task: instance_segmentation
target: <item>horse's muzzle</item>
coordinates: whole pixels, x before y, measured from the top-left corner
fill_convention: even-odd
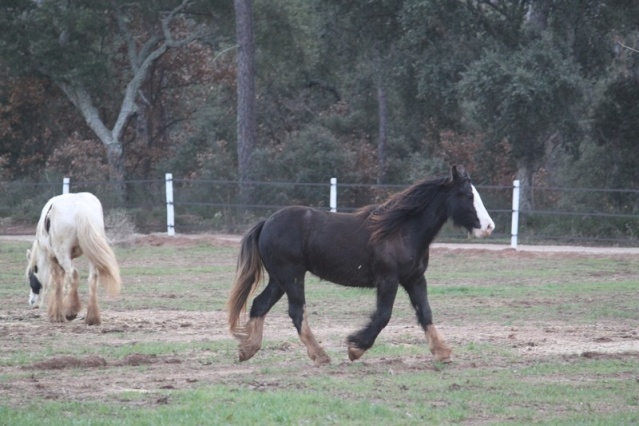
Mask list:
[[[487,237],[491,235],[495,228],[494,222],[490,221],[489,223],[481,228],[473,228],[472,231],[473,236],[477,238],[483,238]]]
[[[35,309],[39,307],[38,300],[39,302],[39,294],[35,294],[32,290],[30,293],[29,300],[29,305]]]

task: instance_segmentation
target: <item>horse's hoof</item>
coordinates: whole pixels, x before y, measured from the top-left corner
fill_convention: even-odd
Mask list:
[[[49,315],[49,318],[50,322],[55,323],[64,323],[66,320],[64,315]]]
[[[94,326],[101,325],[101,321],[100,318],[91,318],[87,317],[85,320],[86,325],[89,326]]]
[[[448,348],[444,348],[446,349],[441,349],[437,351],[433,351],[434,360],[438,362],[445,363],[452,363],[451,357],[452,353],[452,350]]]
[[[349,360],[354,361],[362,357],[365,352],[365,350],[363,350],[355,346],[349,345],[348,350]]]
[[[246,361],[252,358],[259,349],[259,348],[256,349],[252,347],[240,347],[238,352],[239,354],[239,361],[242,362]]]
[[[74,320],[77,316],[77,314],[66,314],[65,316],[68,321],[70,321]]]
[[[331,360],[329,356],[326,353],[322,353],[310,358],[313,360],[315,365],[318,366],[330,364]]]
[[[251,357],[252,359],[253,354],[248,354],[242,351],[239,351],[239,361],[242,362],[249,360]]]

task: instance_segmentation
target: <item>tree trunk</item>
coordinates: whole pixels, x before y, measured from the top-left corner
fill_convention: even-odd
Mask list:
[[[147,101],[142,89],[140,91],[141,101],[137,103],[137,113],[135,116],[135,130],[137,143],[149,152],[149,154],[143,158],[138,166],[138,174],[145,179],[148,179],[151,168],[152,158],[153,154],[151,152],[152,147],[150,130],[149,129],[149,114],[147,106]]]
[[[240,198],[242,202],[247,202],[250,197],[247,183],[250,177],[250,166],[252,153],[256,143],[256,122],[255,63],[255,50],[253,29],[252,0],[234,0],[236,19],[236,35],[238,47],[237,64],[237,140],[238,162],[238,178],[240,186]]]
[[[378,114],[378,145],[377,149],[378,157],[378,163],[377,184],[383,184],[386,178],[387,160],[386,154],[387,136],[387,124],[388,120],[387,107],[387,98],[383,80],[383,68],[380,51],[378,47],[374,47],[374,53],[375,57],[374,62],[375,81],[377,92]]]
[[[107,128],[100,117],[99,113],[92,100],[87,90],[81,86],[74,86],[63,82],[57,81],[58,86],[78,109],[87,124],[100,140],[104,146],[106,150],[109,167],[109,180],[121,186],[121,183],[124,178],[124,171],[123,152],[120,139],[121,133]],[[131,106],[126,103],[123,103],[120,116],[126,111],[126,119],[132,114],[127,111]],[[122,130],[124,120],[122,120],[122,125],[115,127]]]
[[[542,32],[546,29],[550,12],[552,6],[553,0],[537,0],[532,2],[531,1],[525,21],[528,26],[538,33]]]
[[[87,124],[100,140],[105,147],[109,166],[109,179],[113,184],[117,197],[123,199],[125,195],[124,181],[125,173],[122,139],[126,126],[130,119],[138,110],[136,100],[139,95],[141,86],[148,76],[152,64],[171,48],[178,48],[184,46],[204,35],[195,31],[178,40],[174,39],[170,29],[170,25],[177,15],[185,9],[190,0],[183,1],[160,20],[161,30],[151,33],[145,42],[140,46],[128,27],[126,13],[114,2],[120,33],[127,42],[127,50],[131,74],[131,78],[127,84],[119,111],[112,129],[108,128],[101,117],[86,87],[54,78],[55,82],[81,113]],[[147,120],[143,110],[139,120]],[[51,75],[44,69],[40,69],[44,74]]]
[[[533,195],[533,183],[534,169],[531,167],[524,164],[520,164],[518,168],[517,174],[517,178],[520,184],[520,203],[519,207],[520,211],[528,212],[533,210],[534,206]]]

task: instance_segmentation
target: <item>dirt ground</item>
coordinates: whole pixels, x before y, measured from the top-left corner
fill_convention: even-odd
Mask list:
[[[0,366],[0,372],[13,377],[8,381],[0,381],[0,400],[19,406],[25,402],[25,395],[38,396],[46,399],[79,401],[118,398],[125,391],[151,395],[158,390],[196,388],[207,384],[240,383],[263,367],[259,360],[239,364],[228,333],[225,311],[198,312],[162,310],[143,310],[122,312],[103,310],[101,326],[87,327],[80,319],[64,324],[49,324],[44,311],[14,308],[0,312],[0,337],[4,356],[44,345],[51,345],[51,341],[70,342],[82,348],[95,344],[116,348],[134,344],[150,344],[154,342],[199,343],[198,349],[185,349],[167,357],[135,353],[120,357],[106,357],[83,354],[56,355],[53,347],[51,356],[42,361],[21,363],[21,366]],[[469,344],[486,342],[514,349],[520,356],[520,363],[531,363],[550,357],[622,358],[639,356],[639,331],[620,323],[599,323],[595,325],[568,325],[564,323],[508,327],[477,324],[461,327],[440,324],[439,329],[453,348]],[[383,332],[385,341],[399,345],[421,345],[424,354],[408,357],[392,358],[364,356],[360,362],[372,366],[382,364],[396,372],[435,368],[421,332],[411,318],[394,318]],[[264,341],[268,351],[276,351],[309,374],[315,374],[323,368],[313,368],[286,315],[272,313],[266,320]],[[311,318],[311,324],[337,369],[333,374],[348,373],[349,364],[344,339],[354,328],[328,319]],[[139,239],[135,244],[156,246],[170,244],[183,247],[194,243],[192,237],[169,238],[161,236],[147,236]],[[467,352],[453,358],[457,368],[470,368],[493,362]],[[221,244],[238,245],[236,236],[207,237]],[[141,399],[140,404],[163,404],[163,397]],[[504,251],[504,256],[523,257],[531,255],[525,252]],[[223,354],[215,354],[216,343],[223,343]],[[147,366],[143,369],[123,368],[128,366]],[[269,356],[264,351],[257,354],[256,358]],[[132,399],[129,404],[139,403]],[[0,365],[11,365],[4,361]],[[449,250],[441,247],[435,250]]]
[[[95,355],[55,356],[21,367],[2,368],[2,373],[18,373],[20,379],[0,383],[0,399],[18,405],[25,403],[24,396],[39,396],[45,399],[86,400],[101,400],[124,392],[151,393],[160,389],[181,389],[198,387],[205,384],[241,382],[261,368],[250,361],[241,364],[230,358],[226,363],[211,363],[206,351],[189,353],[189,357],[131,354],[119,359],[108,359]],[[18,349],[23,345],[36,346],[38,340],[51,338],[73,341],[81,347],[91,340],[116,347],[137,342],[200,342],[214,346],[214,342],[228,339],[225,314],[221,312],[148,311],[103,313],[103,326],[87,327],[80,323],[72,324],[50,325],[37,310],[28,313],[2,318],[0,330],[3,344]],[[488,342],[516,349],[522,357],[519,363],[536,362],[548,356],[603,358],[639,357],[639,333],[620,324],[600,324],[596,327],[574,326],[552,326],[541,329],[532,327],[455,327],[439,326],[440,330],[453,347],[473,342]],[[268,356],[267,351],[285,351],[298,362],[310,364],[300,343],[290,343],[294,334],[288,318],[271,314],[265,330],[265,342],[269,342],[268,347],[256,356]],[[364,364],[391,364],[395,372],[434,368],[424,345],[424,354],[416,357],[361,359]],[[395,322],[383,331],[386,340],[406,345],[419,344],[420,332],[415,325]],[[346,370],[349,363],[343,342],[323,340],[322,344],[333,358],[333,363]],[[314,327],[317,336],[341,335],[345,336],[354,330],[343,327]],[[467,356],[453,359],[458,368],[471,368],[488,361]],[[130,369],[117,367],[146,365],[145,369]],[[407,334],[413,335],[414,339],[404,340]],[[126,332],[127,337],[124,341],[120,332]]]

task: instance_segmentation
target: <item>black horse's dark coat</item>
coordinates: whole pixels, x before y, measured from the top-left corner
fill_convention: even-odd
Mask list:
[[[267,271],[272,271],[277,275],[278,264],[285,262],[295,269],[308,271],[322,279],[347,286],[372,287],[372,259],[373,249],[367,244],[371,233],[364,227],[362,219],[355,215],[328,212],[306,207],[288,207],[276,213],[265,222],[259,240],[259,251]]]
[[[395,195],[381,205],[367,206],[354,213],[332,213],[309,207],[286,207],[254,226],[244,237],[238,263],[238,272],[229,302],[229,319],[232,330],[236,329],[240,310],[245,304],[251,291],[257,287],[262,267],[268,272],[269,281],[262,293],[254,299],[250,314],[251,319],[264,317],[275,303],[286,293],[289,300],[289,313],[298,332],[302,333],[304,306],[304,278],[307,271],[324,280],[347,286],[377,288],[377,308],[366,328],[348,337],[350,346],[359,350],[367,350],[390,318],[397,289],[399,284],[407,291],[419,322],[425,328],[433,323],[426,295],[426,282],[424,274],[428,264],[428,248],[446,221],[451,218],[455,224],[470,231],[481,226],[473,201],[473,190],[469,177],[463,169],[453,167],[450,177],[421,182]]]

